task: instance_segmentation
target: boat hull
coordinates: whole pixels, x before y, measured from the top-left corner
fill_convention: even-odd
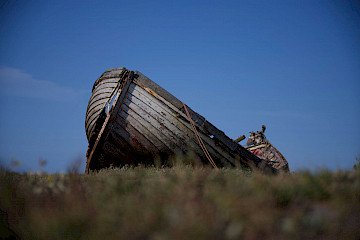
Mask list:
[[[104,72],[95,83],[93,88],[92,95],[89,101],[87,109],[85,123],[85,127],[87,138],[89,143],[94,142],[100,130],[101,126],[96,126],[99,120],[102,116],[102,112],[106,104],[117,85],[120,79],[120,75],[126,68],[117,68],[115,69],[111,69]]]
[[[99,133],[94,133],[97,138],[89,150],[86,172],[112,166],[120,166],[126,164],[154,164],[154,161],[159,161],[165,164],[174,156],[192,156],[193,162],[209,163],[209,157],[205,156],[207,151],[217,167],[255,167],[276,173],[275,169],[231,139],[201,116],[158,85],[139,72],[132,72],[128,71],[126,76],[118,77],[121,88],[113,88],[114,92],[107,99],[108,104],[110,99],[113,104],[107,113],[101,127]],[[205,152],[191,125],[192,121],[206,149]],[[92,118],[90,112],[86,119]],[[128,70],[121,69],[121,73]],[[113,100],[111,100],[111,96],[116,96]],[[185,114],[188,109],[189,115]]]

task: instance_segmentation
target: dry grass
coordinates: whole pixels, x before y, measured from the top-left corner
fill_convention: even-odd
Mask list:
[[[22,239],[360,239],[360,169],[333,172],[325,170],[314,173],[303,171],[289,175],[267,176],[256,173],[249,173],[236,169],[222,169],[218,171],[208,168],[194,168],[187,166],[177,166],[173,168],[147,168],[139,166],[134,168],[108,169],[88,175],[72,173],[64,175],[58,174],[26,174],[22,175],[3,170],[0,174],[0,205],[2,220],[0,231],[4,239],[14,233]]]

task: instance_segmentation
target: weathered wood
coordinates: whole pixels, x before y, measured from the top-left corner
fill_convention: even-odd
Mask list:
[[[112,130],[114,123],[116,120],[116,118],[121,106],[121,102],[122,102],[131,83],[133,78],[133,72],[130,72],[130,73],[127,80],[122,88],[118,90],[119,92],[114,100],[113,106],[110,113],[109,113],[104,122],[100,131],[94,144],[94,146],[91,146],[91,150],[89,155],[87,159],[87,163],[85,172],[88,173],[90,170],[90,164],[93,158],[96,158],[101,152],[103,146],[109,134]],[[121,69],[122,72],[125,69]],[[116,103],[119,102],[119,104]]]
[[[243,135],[241,136],[235,140],[233,140],[237,143],[238,143],[245,139],[246,138],[245,135]]]
[[[128,142],[136,151],[150,153],[148,154],[159,152],[159,149],[149,140],[142,134],[141,135],[142,126],[136,123],[136,120],[132,119],[132,117],[128,115],[123,111],[120,112],[121,117],[117,119],[116,125],[114,125],[114,129],[119,127],[119,126],[124,130],[122,136],[123,137],[128,140]],[[121,131],[113,131],[115,132],[119,132]]]
[[[197,151],[203,153],[195,136],[192,128],[186,115],[170,103],[165,100],[155,93],[154,92],[150,93],[146,90],[140,87],[136,87],[133,91],[133,95],[137,98],[141,99],[146,104],[142,106],[145,107],[147,112],[157,121],[166,125],[168,129],[172,129],[174,136],[181,137],[185,138],[185,141],[194,149],[198,148]],[[201,132],[199,133],[206,145],[217,159],[226,160],[230,162],[231,164],[235,164],[233,160],[234,156],[232,156],[229,152],[222,149],[217,146],[215,140],[210,138],[206,135]],[[145,105],[150,105],[147,109]],[[180,119],[179,115],[182,116]],[[154,112],[150,109],[152,108]],[[224,165],[224,161],[220,161],[223,162]]]
[[[158,133],[154,130],[157,130],[155,129],[150,126],[146,126],[143,121],[139,120],[140,116],[139,116],[134,112],[129,109],[126,105],[122,105],[122,107],[123,111],[120,112],[121,120],[120,117],[118,122],[116,123],[122,126],[124,124],[125,126],[129,125],[133,127],[137,132],[132,136],[135,138],[137,137],[146,139],[146,144],[143,144],[145,148],[153,152],[164,151],[162,150],[166,150],[169,148],[163,142],[159,141]]]
[[[254,150],[260,148],[262,148],[266,146],[266,144],[262,144],[260,145],[249,147],[244,147],[249,150]]]
[[[142,133],[146,135],[150,133],[154,133],[157,138],[152,141],[160,141],[164,143],[170,150],[185,153],[188,151],[189,145],[191,145],[191,149],[196,151],[199,154],[203,154],[202,150],[201,150],[196,141],[192,132],[188,131],[189,134],[185,135],[184,133],[184,129],[180,130],[173,125],[172,124],[179,121],[176,117],[171,118],[171,115],[166,115],[165,110],[158,110],[158,112],[154,109],[159,109],[159,106],[154,102],[150,102],[150,99],[143,98],[143,102],[135,97],[140,95],[138,94],[134,94],[131,99],[125,99],[124,103],[128,105],[130,109],[124,109],[125,112],[129,112],[131,116],[133,113],[137,118],[138,122],[146,128],[147,132]],[[218,159],[221,160],[225,159],[216,149],[215,145],[209,145],[208,147],[210,152]],[[132,93],[138,93],[136,90]],[[145,94],[141,94],[142,98]],[[139,87],[135,88],[138,89]]]
[[[97,169],[107,165],[103,160],[111,157],[111,163],[118,165],[130,163],[126,156],[133,158],[130,162],[135,163],[139,162],[152,163],[156,157],[165,160],[176,153],[186,154],[190,151],[194,152],[202,161],[207,162],[205,155],[196,138],[185,111],[183,103],[165,90],[142,74],[137,71],[132,75],[130,74],[115,98],[113,106],[107,116],[88,158],[86,172]],[[196,127],[207,149],[218,166],[254,166],[272,170],[264,161],[248,151],[210,123],[202,116],[187,106],[190,116]],[[95,121],[92,114],[99,114],[102,104],[93,105],[100,99],[106,103],[110,98],[111,93],[98,93],[97,89],[103,91],[116,86],[114,79],[120,80],[126,68],[118,68],[112,70],[108,70],[96,81],[92,97],[90,98],[91,106],[87,109],[89,113],[86,118],[92,125]]]
[[[108,99],[114,90],[120,78],[119,79],[120,72],[121,74],[124,68],[120,68],[112,72],[105,72],[101,77],[97,79],[92,92],[92,95],[89,101],[86,113],[85,122],[85,127],[88,140],[90,143],[90,140],[94,134],[98,134],[94,130],[96,121],[99,119],[102,109],[105,105]],[[105,75],[106,77],[112,76],[112,78],[104,79]]]
[[[208,135],[212,135],[217,138],[221,142],[232,151],[233,151],[237,148],[238,144],[224,134],[224,132],[218,129],[209,122],[202,116],[194,111],[186,105],[190,115],[197,128],[198,128],[203,132],[208,133]],[[138,71],[135,71],[135,82],[142,86],[146,89],[149,89],[167,101],[180,110],[184,113],[185,119],[188,117],[185,115],[185,110],[181,101],[176,98],[171,94],[155,83]]]
[[[95,82],[92,91],[94,91],[94,90],[97,86],[99,84],[103,81],[107,79],[116,78],[117,78],[121,75],[124,70],[127,70],[123,67],[121,67],[119,68],[110,69],[106,70]]]

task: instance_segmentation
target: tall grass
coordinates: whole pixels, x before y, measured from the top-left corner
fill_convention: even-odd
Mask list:
[[[314,173],[302,171],[286,175],[271,176],[247,172],[237,169],[222,169],[218,171],[209,168],[184,166],[179,165],[172,168],[139,167],[127,167],[119,169],[107,169],[87,175],[78,174],[74,172],[67,174],[19,174],[4,170],[0,172],[0,198],[1,219],[0,232],[2,237],[18,236],[23,239],[360,239],[360,169],[333,172],[324,170]]]

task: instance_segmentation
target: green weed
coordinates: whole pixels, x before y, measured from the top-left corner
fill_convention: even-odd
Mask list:
[[[317,172],[301,171],[286,175],[272,176],[246,172],[239,169],[215,169],[177,164],[173,168],[149,167],[142,166],[104,169],[98,172],[87,175],[79,174],[72,170],[67,174],[19,174],[3,169],[0,173],[0,209],[1,216],[0,237],[17,236],[22,239],[290,239],[360,239],[360,173],[359,168],[349,171],[338,171],[334,172],[323,170]]]

